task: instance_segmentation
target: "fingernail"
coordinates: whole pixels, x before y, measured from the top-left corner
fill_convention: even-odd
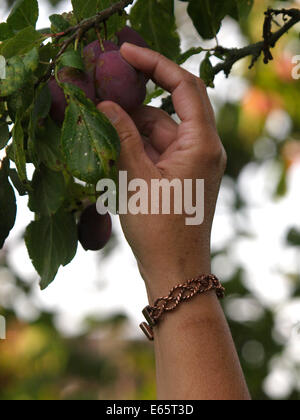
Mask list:
[[[136,45],[128,42],[124,42],[121,47],[122,50],[123,47],[135,49],[140,47]]]
[[[112,124],[116,124],[117,123],[119,119],[119,115],[118,115],[117,111],[111,108],[107,108],[103,110],[101,110],[109,120]]]

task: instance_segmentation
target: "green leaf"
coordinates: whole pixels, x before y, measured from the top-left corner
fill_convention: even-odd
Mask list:
[[[202,51],[203,53],[203,48],[201,47],[193,47],[191,48],[185,52],[181,54],[180,55],[176,60],[177,64],[181,65],[186,62],[189,58],[193,56],[201,53]]]
[[[28,73],[32,73],[37,69],[39,62],[39,56],[38,51],[36,47],[35,47],[24,56],[23,61],[25,67],[25,71]]]
[[[138,0],[132,8],[130,12],[130,21],[133,28],[137,30],[149,44],[151,48],[172,59],[176,59],[180,52],[180,40],[176,28],[176,23],[174,13],[173,1],[165,0]]]
[[[18,0],[12,10],[6,22],[15,30],[21,30],[29,26],[35,27],[38,17],[39,13],[38,4],[38,0]]]
[[[210,60],[210,55],[209,52],[206,56],[206,57],[202,62],[200,68],[200,76],[201,78],[208,87],[214,88],[214,76],[213,67]]]
[[[42,165],[42,166],[35,171],[31,184],[32,190],[30,194],[29,203],[28,205],[31,211],[43,216],[50,216],[56,213],[63,204],[66,190],[64,178],[61,172],[55,172]]]
[[[15,160],[13,146],[12,144],[11,144],[6,147],[5,152],[7,157],[10,161],[15,162]]]
[[[44,119],[48,116],[50,110],[51,104],[51,96],[48,84],[44,84],[43,86],[41,85],[37,91],[35,96],[34,105],[30,114],[30,119],[28,129],[28,145],[27,147],[30,153],[33,163],[34,161],[35,166],[39,166],[42,161],[39,156],[39,152],[36,148],[36,130],[39,122],[42,123]],[[45,132],[44,135],[48,135]]]
[[[51,217],[43,217],[31,223],[26,229],[25,240],[29,255],[35,268],[41,277],[40,289],[45,289],[54,279],[60,266],[65,266],[73,259],[76,253],[78,241],[77,236],[77,228],[74,216],[61,210]]]
[[[10,96],[8,97],[7,102],[8,110],[10,118],[14,121],[16,120],[16,116],[18,112],[21,113],[25,113],[29,109],[33,102],[34,98],[34,87],[32,83],[27,83],[24,85]]]
[[[215,37],[219,31],[221,26],[221,22],[226,15],[232,11],[232,7],[236,5],[232,2],[236,0],[216,0],[212,1],[208,0],[191,0],[188,6],[188,13],[192,20],[195,27],[200,35],[204,39],[211,39]]]
[[[109,7],[116,2],[113,0],[72,0],[72,4],[74,13],[77,19],[77,21],[80,21],[86,18],[93,16],[98,12],[103,10]]]
[[[281,163],[281,174],[278,182],[277,185],[275,193],[275,196],[280,197],[282,197],[286,195],[288,189],[287,180],[287,172],[285,164],[283,162],[279,162]]]
[[[242,21],[246,19],[249,15],[252,9],[254,2],[254,0],[235,0],[237,9],[238,11],[239,20]]]
[[[5,241],[14,225],[15,224],[17,208],[16,205],[16,200],[13,188],[12,187],[8,180],[9,163],[9,159],[4,159],[0,168],[0,224],[0,249],[2,249]]]
[[[30,26],[17,33],[14,37],[4,41],[0,47],[0,53],[7,59],[17,55],[21,55],[25,54],[30,51],[35,47],[39,46],[43,39],[42,35],[38,32],[32,27]]]
[[[157,87],[152,92],[148,92],[146,98],[144,102],[145,105],[149,104],[153,99],[157,98],[163,94],[164,93],[165,93],[164,89]]]
[[[21,182],[26,183],[27,183],[26,164],[26,157],[24,147],[24,134],[23,129],[21,124],[21,120],[19,116],[17,116],[16,122],[15,122],[13,130],[13,147],[15,162]]]
[[[51,60],[55,57],[58,52],[59,49],[49,42],[45,45],[42,45],[39,49],[39,66],[34,75],[38,78],[40,78],[45,75]]]
[[[51,106],[51,96],[48,84],[45,84],[40,90],[38,94],[34,105],[33,114],[34,118],[36,122],[40,119],[45,118],[48,116]]]
[[[114,4],[116,0],[72,0],[73,10],[78,22],[95,15],[96,13],[104,10]],[[107,34],[109,39],[115,35],[115,33],[122,29],[125,26],[127,18],[126,17],[126,12],[121,16],[117,14],[110,17],[106,23]],[[96,35],[97,34],[93,34],[95,40]]]
[[[27,195],[27,191],[25,186],[24,185],[21,181],[17,172],[15,169],[10,169],[9,172],[9,176],[11,181],[21,197]]]
[[[60,59],[60,63],[62,66],[71,67],[84,71],[85,69],[83,61],[81,55],[79,51],[78,51],[71,50],[66,52],[62,55]]]
[[[24,64],[20,57],[16,56],[8,60],[6,66],[6,78],[0,81],[0,97],[4,97],[12,95],[15,92],[22,87],[25,82],[26,78],[26,72]]]
[[[37,127],[37,130],[35,138],[34,147],[35,152],[38,157],[39,161],[46,165],[50,169],[54,171],[60,171],[64,169],[64,158],[61,149],[60,139],[61,137],[61,130],[49,117],[42,125]]]
[[[14,33],[11,28],[7,23],[0,23],[0,41],[4,41],[14,36]]]
[[[34,141],[36,127],[39,120],[47,117],[49,113],[51,105],[51,96],[49,88],[47,84],[40,87],[38,91],[34,102],[34,106],[32,110],[30,122],[29,127],[29,135],[30,139]]]
[[[28,87],[28,80],[36,69],[38,65],[39,59],[38,53],[36,48],[32,50],[22,58],[18,56],[13,57],[7,61],[6,68],[6,77],[4,80],[0,80],[0,97],[10,96],[24,87],[24,92],[18,92],[19,99],[17,97],[15,102],[19,104],[15,107],[20,108],[20,104],[27,103],[27,98],[23,98],[23,94],[24,95],[32,90],[34,85]]]
[[[120,152],[120,143],[117,133],[106,117],[98,111],[93,103],[87,99],[83,92],[75,86],[68,84],[63,84],[65,92],[69,97],[69,105],[66,111],[66,115],[62,131],[62,146],[68,168],[72,175],[81,180],[89,183],[96,184],[102,177],[113,178],[116,176],[116,171],[115,164]]]
[[[0,122],[0,150],[4,148],[7,144],[10,138],[10,134],[9,129],[7,123],[3,122]]]
[[[300,230],[296,228],[291,228],[293,229],[290,229],[287,235],[287,237],[286,239],[288,244],[290,245],[299,247],[300,245]]]
[[[96,14],[97,6],[97,1],[95,0],[72,0],[72,4],[74,13],[78,21],[80,21],[84,19],[92,16]]]
[[[61,15],[57,14],[56,14],[49,16],[49,19],[52,25],[51,24],[51,28],[52,32],[56,33],[59,32],[63,32],[71,26],[69,22]]]

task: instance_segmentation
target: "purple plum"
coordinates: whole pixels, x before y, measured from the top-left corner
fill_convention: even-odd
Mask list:
[[[125,26],[121,31],[117,33],[118,41],[119,46],[126,42],[145,48],[149,48],[149,46],[139,33],[127,26]]]
[[[97,211],[96,204],[92,204],[85,209],[81,215],[80,220],[78,224],[78,237],[81,244],[85,250],[89,250],[96,251],[101,250],[106,245],[109,240],[111,236],[112,230],[112,222],[110,214],[100,215]]]
[[[115,51],[119,50],[119,47],[117,45],[110,41],[103,41],[103,45],[104,51],[102,48],[98,39],[85,47],[83,51],[83,56],[86,69],[88,73],[92,73],[93,75],[96,65],[97,61],[100,55],[104,53],[104,52]]]
[[[118,43],[120,47],[121,47],[123,43],[127,42],[144,48],[150,48],[146,41],[144,40],[140,34],[131,28],[127,26],[125,26],[121,31],[116,34],[118,39]],[[145,74],[145,79],[146,83],[149,81],[150,77]]]
[[[87,97],[91,100],[96,104],[98,103],[96,96],[94,83],[90,79],[86,74],[76,69],[68,67],[64,67],[58,72],[58,76],[59,80],[63,83],[69,83],[74,85],[78,87],[83,90]],[[63,123],[65,115],[65,111],[67,106],[67,102],[63,91],[56,81],[53,76],[48,83],[49,88],[52,99],[50,114],[54,121],[61,125]]]
[[[146,96],[146,86],[144,74],[138,71],[127,62],[122,56],[119,51],[112,51],[103,54],[98,58],[95,75],[96,94],[101,101],[109,100],[118,103],[125,111],[130,112],[142,104]]]

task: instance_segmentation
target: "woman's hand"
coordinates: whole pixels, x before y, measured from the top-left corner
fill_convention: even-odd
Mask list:
[[[130,64],[148,74],[154,81],[172,94],[174,106],[181,121],[179,125],[160,109],[142,107],[130,116],[114,103],[104,102],[99,105],[99,109],[106,114],[118,131],[121,142],[120,170],[128,170],[128,179],[143,178],[150,187],[151,179],[193,179],[205,179],[204,222],[197,226],[186,226],[186,215],[122,215],[121,221],[125,235],[137,259],[141,273],[145,280],[150,302],[163,295],[167,295],[172,287],[192,277],[210,272],[210,235],[220,183],[226,163],[226,156],[217,133],[213,112],[203,82],[164,57],[152,51],[125,44],[120,51]],[[229,329],[215,292],[196,296],[187,303],[182,304],[173,312],[166,315],[154,329],[157,387],[158,399],[203,399],[248,400],[249,395]]]
[[[121,154],[118,169],[128,172],[128,181],[137,178],[145,180],[150,188],[151,179],[180,179],[183,183],[184,179],[205,179],[205,207],[204,222],[197,226],[186,226],[186,214],[178,215],[130,215],[121,215],[121,222],[126,237],[137,259],[140,271],[145,281],[151,299],[167,293],[171,287],[191,277],[210,272],[210,235],[220,183],[226,163],[226,155],[217,133],[213,111],[203,82],[168,59],[153,51],[124,43],[121,50],[122,55],[131,65],[147,74],[159,85],[171,93],[175,109],[181,121],[178,125],[170,116],[160,109],[144,106],[140,107],[130,116],[116,104],[111,102],[101,102],[98,107],[111,121],[118,132],[121,142]]]

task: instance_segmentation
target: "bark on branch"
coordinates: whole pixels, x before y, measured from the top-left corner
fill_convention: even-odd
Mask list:
[[[69,28],[65,31],[59,34],[54,34],[56,39],[59,39],[66,36],[70,34],[70,36],[63,42],[61,47],[58,53],[49,66],[45,75],[39,80],[38,84],[42,82],[47,81],[50,77],[55,66],[58,60],[61,56],[67,49],[76,39],[80,39],[86,32],[102,23],[106,21],[115,14],[120,13],[128,6],[134,2],[134,0],[122,0],[115,3],[106,9],[100,12],[96,15],[90,18],[85,19],[78,24]]]
[[[268,63],[273,57],[271,51],[275,46],[281,37],[289,31],[294,26],[300,22],[300,9],[281,9],[279,10],[269,9],[265,13],[265,20],[263,30],[263,40],[257,43],[238,49],[230,49],[219,46],[211,50],[212,54],[217,54],[223,56],[223,61],[216,65],[213,69],[213,77],[223,71],[227,77],[228,77],[235,63],[249,56],[252,58],[249,68],[252,68],[261,55],[264,54],[264,63]],[[285,24],[275,32],[272,32],[272,24],[274,17],[282,14]],[[170,96],[163,100],[162,109],[171,114],[175,113],[171,96]]]
[[[265,14],[266,16],[264,26],[263,35],[264,39],[259,42],[240,49],[226,49],[219,47],[224,53],[225,58],[224,62],[217,64],[214,68],[214,75],[216,75],[223,70],[227,77],[230,73],[234,64],[240,60],[248,56],[252,56],[252,61],[249,68],[252,68],[254,64],[263,53],[264,55],[264,61],[266,64],[273,59],[270,49],[274,48],[279,39],[291,29],[295,25],[300,22],[300,9],[291,9],[287,10],[285,9],[277,10],[269,9]],[[280,14],[284,17],[289,16],[290,18],[280,29],[273,33],[271,31],[272,18]]]

